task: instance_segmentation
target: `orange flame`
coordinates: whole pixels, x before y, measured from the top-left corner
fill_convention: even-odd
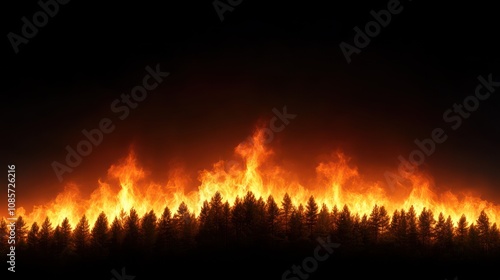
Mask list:
[[[240,159],[239,163],[229,165],[224,161],[216,162],[211,169],[200,171],[198,179],[200,183],[197,191],[186,192],[188,178],[178,170],[174,171],[165,185],[147,181],[147,173],[138,165],[134,152],[130,152],[123,162],[111,166],[108,171],[109,182],[98,181],[98,186],[88,199],[82,198],[76,185],[68,185],[53,201],[42,206],[35,206],[33,211],[27,215],[24,208],[19,208],[18,213],[30,224],[34,222],[42,223],[46,216],[55,224],[60,224],[66,216],[74,227],[84,214],[92,225],[102,210],[110,218],[119,217],[122,210],[127,212],[133,207],[140,216],[152,210],[159,216],[167,205],[172,210],[176,210],[183,201],[193,213],[198,214],[205,200],[209,200],[217,191],[232,205],[237,197],[244,197],[249,190],[258,198],[266,199],[270,194],[279,202],[287,192],[295,205],[304,204],[312,194],[319,205],[326,204],[330,209],[347,205],[353,213],[369,215],[375,204],[385,206],[389,213],[401,209],[407,209],[412,205],[419,214],[425,206],[436,214],[441,212],[446,216],[450,215],[455,224],[463,213],[469,221],[475,221],[483,209],[493,222],[500,222],[500,206],[471,195],[455,194],[448,192],[438,195],[432,191],[433,183],[430,178],[422,174],[410,174],[405,177],[410,183],[396,193],[390,194],[381,182],[366,182],[359,174],[357,168],[350,166],[348,158],[341,152],[335,153],[331,161],[321,163],[315,168],[317,176],[315,186],[304,187],[288,172],[279,166],[268,163],[273,153],[265,144],[264,130],[257,130],[252,137],[235,148],[235,153]],[[112,183],[115,179],[119,183]]]

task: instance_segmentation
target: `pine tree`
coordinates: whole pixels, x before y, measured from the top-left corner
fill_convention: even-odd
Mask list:
[[[176,232],[178,233],[178,240],[180,241],[180,245],[185,249],[191,248],[194,244],[194,240],[196,232],[196,220],[193,214],[190,213],[188,207],[183,201],[179,206],[177,211],[173,218],[174,224],[176,228]]]
[[[242,202],[240,198],[236,197],[234,204],[231,211],[231,223],[233,227],[234,231],[235,238],[237,242],[242,242],[240,241],[244,238],[245,214],[245,210]]]
[[[84,214],[78,223],[75,227],[73,234],[73,240],[75,251],[77,254],[83,257],[87,254],[89,248],[90,242],[90,228],[89,223],[85,215]]]
[[[95,222],[91,232],[91,245],[94,251],[101,255],[106,255],[110,237],[109,234],[108,221],[107,217],[104,212],[101,212]]]
[[[318,216],[318,206],[313,196],[311,195],[307,203],[306,207],[305,218],[306,224],[309,230],[309,236],[312,240],[313,238],[313,229],[315,226],[317,222]]]
[[[294,207],[290,216],[290,228],[289,237],[290,241],[296,241],[301,240],[304,236],[304,211],[303,206],[301,203],[298,208]]]
[[[318,218],[316,228],[316,236],[322,237],[323,238],[327,238],[330,232],[331,224],[330,213],[328,208],[326,204],[324,202],[320,211],[318,215]]]
[[[164,210],[158,222],[158,237],[157,241],[158,247],[160,251],[168,251],[172,246],[175,240],[176,233],[175,232],[175,227],[170,210],[167,205]]]
[[[347,205],[344,205],[343,209],[342,210],[339,214],[336,227],[337,229],[336,235],[339,240],[340,243],[350,244],[352,235],[353,220],[349,209]],[[370,222],[368,219],[368,223],[370,224]]]
[[[151,253],[153,249],[154,244],[156,243],[157,233],[157,229],[156,225],[157,221],[157,217],[152,209],[149,213],[145,214],[143,218],[141,220],[141,231],[143,240],[142,240],[144,250],[148,253]]]
[[[210,223],[210,233],[219,238],[221,237],[223,225],[224,224],[223,209],[223,199],[220,193],[220,192],[217,191],[211,199],[209,207],[208,215]]]
[[[407,215],[403,208],[400,211],[400,221],[397,230],[397,236],[398,241],[401,246],[406,246],[408,241],[408,229],[409,229],[407,221]]]
[[[42,252],[50,252],[50,248],[52,247],[53,236],[53,232],[54,230],[51,223],[49,218],[47,216],[41,227],[39,235],[39,247]]]
[[[121,221],[122,220],[117,217],[115,217],[110,227],[110,247],[111,251],[115,254],[119,254],[121,252],[124,236],[124,230],[123,225]]]
[[[488,217],[484,210],[482,210],[476,222],[476,224],[478,235],[478,240],[480,245],[483,250],[488,251],[489,247],[489,238],[490,222]]]
[[[370,215],[369,220],[370,227],[373,240],[376,243],[378,243],[380,236],[385,235],[388,229],[390,219],[384,206],[379,207],[378,205],[375,205]]]
[[[38,251],[39,247],[39,235],[40,235],[39,231],[39,227],[37,223],[35,222],[34,222],[31,227],[27,237],[27,244],[29,249],[34,252]]]
[[[465,215],[463,213],[457,224],[457,226],[455,230],[455,244],[457,244],[458,248],[456,248],[460,251],[463,251],[467,242],[468,234],[468,223]]]
[[[279,217],[280,213],[279,208],[272,195],[269,195],[266,205],[266,218],[268,231],[272,237],[276,236],[277,232],[279,229]]]
[[[430,246],[433,238],[434,226],[436,222],[434,218],[433,214],[431,210],[427,210],[424,207],[418,219],[418,227],[420,238],[422,245],[426,246]]]
[[[72,249],[71,246],[71,237],[72,231],[70,223],[69,225],[69,221],[66,217],[61,224],[60,226],[58,225],[54,231],[54,240],[55,244],[54,245],[56,253],[63,253],[67,254]]]
[[[15,239],[16,249],[21,249],[25,247],[28,230],[28,228],[22,216],[19,216],[16,221],[15,223],[16,233]]]
[[[479,239],[479,235],[477,227],[473,222],[469,227],[468,234],[468,241],[467,239],[468,245],[468,249],[474,256],[476,252],[477,253],[480,248],[481,245]]]
[[[391,235],[392,240],[395,242],[400,243],[399,240],[399,228],[400,220],[401,220],[399,211],[396,209],[393,213],[391,218],[391,222],[389,228]]]
[[[408,240],[408,245],[410,245],[413,249],[416,245],[417,247],[418,239],[418,233],[417,214],[412,204],[406,214],[406,220],[408,227],[408,232],[407,236]]]
[[[124,238],[123,245],[125,249],[130,251],[131,255],[137,253],[140,247],[140,237],[141,239],[140,230],[140,220],[139,216],[134,208],[131,208],[123,226],[124,230]]]
[[[500,249],[500,232],[496,223],[495,223],[491,226],[490,231],[490,241],[489,239],[490,246],[492,249],[496,249],[496,250]],[[496,251],[499,252],[500,252],[500,251]]]
[[[289,225],[291,214],[293,210],[293,205],[290,196],[286,192],[281,203],[281,209],[280,211],[281,215],[282,223],[284,227],[284,231],[285,237],[287,237],[289,233],[290,228]]]

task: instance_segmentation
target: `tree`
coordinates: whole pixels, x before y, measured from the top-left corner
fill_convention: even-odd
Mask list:
[[[302,239],[304,236],[304,208],[302,204],[300,204],[298,208],[294,207],[290,216],[290,226],[289,237],[291,241],[296,241]]]
[[[286,192],[281,203],[281,212],[280,210],[282,221],[284,228],[285,237],[287,237],[289,233],[290,228],[289,227],[289,223],[292,211],[293,211],[293,205],[290,196]]]
[[[438,219],[437,223],[435,227],[435,232],[436,244],[438,248],[438,249],[447,250],[451,248],[452,241],[453,237],[453,224],[450,216],[445,220],[443,213],[441,212],[438,217]]]
[[[457,224],[457,226],[455,230],[455,244],[457,244],[459,248],[457,248],[461,251],[465,250],[465,245],[467,241],[468,227],[468,223],[465,215],[463,213]]]
[[[400,243],[399,230],[400,226],[400,221],[401,219],[400,214],[398,210],[395,210],[391,218],[391,222],[389,228],[389,230],[391,234],[392,240],[393,240],[398,243]]]
[[[157,242],[159,246],[158,247],[161,251],[168,250],[172,247],[171,245],[173,244],[176,236],[174,223],[173,222],[171,212],[167,205],[164,210],[162,214],[158,223],[158,237]]]
[[[397,232],[398,241],[401,246],[405,246],[407,245],[407,241],[408,229],[409,229],[407,221],[407,215],[403,208],[400,211],[400,220],[398,225]]]
[[[91,245],[95,252],[97,252],[102,255],[105,254],[107,247],[108,249],[109,241],[110,237],[109,236],[108,219],[104,212],[101,212],[98,217],[92,229],[91,234]]]
[[[430,246],[433,237],[434,225],[436,222],[433,215],[432,211],[430,209],[428,210],[424,207],[418,219],[418,227],[420,238],[422,245],[426,246]]]
[[[477,253],[477,250],[480,249],[480,244],[481,246],[479,239],[479,235],[477,227],[473,222],[469,227],[468,234],[468,249],[473,253]]]
[[[329,210],[326,204],[324,202],[320,211],[318,215],[318,218],[316,226],[316,236],[318,236],[323,238],[327,238],[329,234],[331,226],[331,222]]]
[[[28,228],[22,216],[19,216],[16,221],[15,224],[15,229],[16,233],[15,240],[16,248],[22,248],[26,245],[26,241],[28,230]]]
[[[84,256],[86,255],[89,248],[90,242],[90,228],[89,223],[85,215],[84,214],[78,223],[75,227],[73,234],[73,240],[74,246],[76,253],[80,255],[80,256]]]
[[[240,198],[236,197],[234,204],[231,211],[231,224],[233,225],[235,238],[237,242],[240,242],[242,238],[244,233],[245,215],[245,210],[242,202]]]
[[[124,230],[124,238],[123,245],[125,249],[130,250],[131,254],[134,254],[138,252],[140,247],[141,238],[140,231],[140,220],[139,216],[134,208],[131,208],[123,226]]]
[[[47,216],[41,227],[39,235],[39,247],[42,252],[49,252],[49,251],[52,246],[53,228],[49,218]]]
[[[390,219],[384,206],[379,207],[378,205],[375,205],[371,213],[368,221],[370,225],[371,233],[374,242],[376,243],[379,241],[379,237],[387,232],[389,225],[389,223]]]
[[[318,217],[318,206],[313,196],[311,195],[307,203],[306,207],[305,218],[306,224],[308,227],[309,231],[309,235],[312,240],[313,236],[313,227],[316,225]]]
[[[33,251],[37,251],[39,248],[39,227],[37,223],[35,222],[34,222],[31,227],[27,237],[27,244],[28,248]]]
[[[121,250],[121,244],[122,246],[124,236],[123,227],[121,220],[117,217],[115,217],[110,227],[110,248],[113,253],[118,254]]]
[[[143,239],[143,249],[147,252],[152,252],[155,242],[156,244],[157,232],[157,228],[156,226],[157,222],[157,218],[153,210],[151,210],[151,211],[145,214],[141,220],[141,231]]]
[[[476,222],[478,237],[479,244],[484,251],[488,251],[489,247],[489,238],[490,222],[488,217],[484,210],[482,210]]]
[[[406,214],[406,220],[408,227],[407,237],[408,239],[408,243],[411,247],[415,247],[417,245],[418,241],[418,233],[417,216],[416,212],[412,204]]]
[[[173,218],[174,223],[180,244],[185,249],[191,248],[194,244],[194,239],[196,232],[196,221],[195,216],[190,213],[188,207],[183,201],[179,206],[177,211]]]
[[[57,226],[54,232],[55,248],[57,253],[60,253],[71,249],[71,239],[72,229],[68,219],[66,217],[61,224],[60,226]]]
[[[347,244],[349,244],[351,240],[353,224],[353,220],[349,209],[347,205],[344,205],[343,209],[342,210],[339,214],[336,227],[337,228],[336,235],[339,240],[339,242]]]
[[[280,210],[272,195],[269,195],[266,205],[266,215],[267,227],[269,232],[271,236],[276,236],[276,234],[279,228],[279,220]]]

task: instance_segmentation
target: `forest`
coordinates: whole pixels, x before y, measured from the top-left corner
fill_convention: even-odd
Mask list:
[[[148,212],[141,216],[133,208],[117,217],[107,217],[103,211],[92,225],[84,215],[73,229],[67,217],[61,224],[53,224],[48,217],[41,223],[26,224],[22,216],[18,217],[16,223],[16,252],[19,270],[33,269],[63,272],[84,265],[86,272],[90,266],[103,275],[102,279],[110,279],[113,275],[109,271],[115,267],[118,272],[124,265],[138,275],[166,263],[170,266],[189,270],[188,264],[199,268],[227,267],[236,269],[239,265],[269,267],[277,271],[270,279],[278,279],[287,268],[312,254],[320,239],[341,244],[332,255],[331,260],[371,264],[387,262],[415,263],[426,260],[441,264],[453,263],[455,268],[480,260],[483,264],[500,259],[500,234],[497,224],[491,222],[484,210],[476,220],[468,221],[464,215],[456,222],[451,217],[425,208],[420,212],[416,212],[413,206],[388,213],[383,205],[374,205],[370,214],[361,216],[350,211],[347,205],[330,209],[325,205],[318,205],[312,195],[305,205],[294,205],[288,193],[278,202],[271,195],[267,199],[257,198],[251,191],[231,205],[217,192],[209,201],[205,201],[199,215],[193,214],[183,202],[176,210],[165,207],[163,213]],[[8,254],[7,233],[7,221],[1,220],[0,227],[2,238],[0,250],[2,255]],[[327,265],[320,264],[317,271]],[[205,270],[193,269],[199,273]]]

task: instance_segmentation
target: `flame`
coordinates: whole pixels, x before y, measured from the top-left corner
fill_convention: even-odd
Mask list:
[[[217,190],[231,206],[237,197],[243,198],[249,190],[258,198],[266,199],[271,194],[278,203],[288,192],[294,205],[305,204],[312,194],[319,205],[326,204],[328,208],[348,206],[351,212],[361,215],[369,215],[375,205],[384,205],[389,213],[414,206],[418,215],[424,207],[433,211],[435,215],[441,212],[446,216],[450,215],[456,224],[463,213],[469,221],[475,221],[483,209],[492,222],[500,222],[500,206],[472,195],[447,192],[438,194],[433,191],[434,183],[430,177],[420,173],[405,174],[406,184],[400,184],[396,192],[388,192],[385,182],[369,182],[361,177],[356,167],[351,166],[348,157],[341,152],[333,153],[330,161],[319,163],[315,169],[317,176],[313,186],[305,186],[299,183],[292,174],[279,166],[271,163],[273,151],[265,145],[264,130],[258,129],[248,140],[238,145],[235,150],[238,161],[217,161],[210,170],[199,171],[199,185],[196,191],[186,192],[188,177],[180,170],[172,170],[168,182],[161,184],[148,181],[148,173],[139,166],[134,151],[130,152],[124,160],[109,168],[107,181],[97,180],[97,187],[88,198],[82,198],[77,185],[69,184],[53,201],[41,206],[35,206],[29,215],[24,208],[19,208],[18,213],[30,224],[34,222],[42,223],[47,216],[54,224],[60,224],[66,217],[74,227],[84,214],[92,225],[102,211],[110,218],[119,217],[122,211],[128,212],[133,207],[140,216],[152,210],[160,216],[166,206],[175,211],[182,202],[186,203],[191,212],[198,214],[205,200],[209,201]]]

